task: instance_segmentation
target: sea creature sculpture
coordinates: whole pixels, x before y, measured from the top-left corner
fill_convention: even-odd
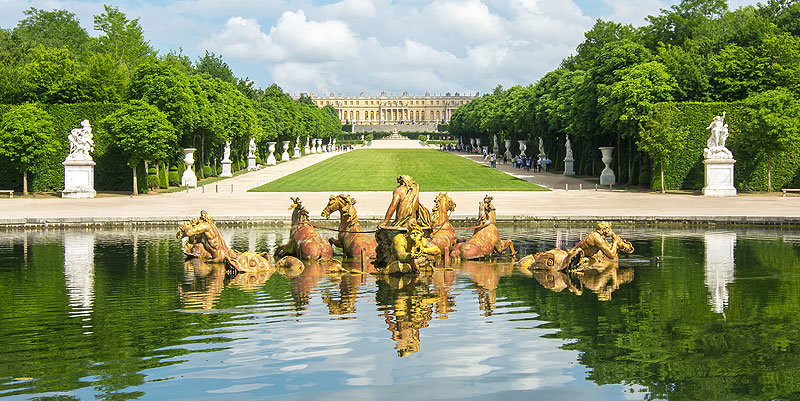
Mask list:
[[[356,211],[354,205],[357,201],[348,195],[341,194],[337,196],[330,196],[328,204],[323,210],[321,214],[324,218],[329,218],[332,213],[338,211],[340,214],[340,223],[338,229],[339,233],[337,238],[329,238],[329,242],[333,245],[342,248],[346,257],[361,257],[362,251],[366,257],[375,257],[377,244],[375,239],[365,234],[359,223]]]
[[[291,255],[303,260],[308,260],[331,259],[333,252],[331,244],[323,239],[308,219],[309,214],[299,198],[295,197],[291,197],[293,204],[288,208],[292,211],[292,224],[290,232],[290,238],[288,243],[278,246],[274,254],[276,259],[286,255]]]
[[[562,250],[557,248],[524,257],[519,261],[519,265],[524,268],[535,269],[542,269],[558,271],[567,270],[573,271],[582,269],[586,267],[602,267],[610,262],[617,262],[619,253],[631,253],[635,250],[631,243],[621,238],[612,231],[610,222],[599,222],[594,230],[585,237],[574,247],[568,251]],[[611,237],[611,244],[606,240]]]
[[[512,240],[501,240],[499,233],[495,224],[496,220],[496,212],[494,207],[491,203],[493,198],[487,194],[482,202],[480,202],[478,218],[475,233],[467,241],[455,244],[451,249],[450,256],[452,260],[467,259],[476,259],[494,254],[501,253],[509,248],[512,256],[516,255]]]
[[[438,194],[434,201],[435,205],[432,210],[433,230],[431,242],[440,248],[443,253],[449,253],[452,246],[457,243],[457,237],[455,233],[455,229],[449,221],[449,213],[455,210],[456,204],[446,192]]]
[[[200,217],[195,219],[180,226],[175,238],[181,239],[184,237],[189,237],[184,247],[184,255],[187,259],[194,258],[199,258],[209,262],[223,262],[226,257],[236,258],[239,253],[231,249],[227,246],[211,216],[204,210],[200,212]]]

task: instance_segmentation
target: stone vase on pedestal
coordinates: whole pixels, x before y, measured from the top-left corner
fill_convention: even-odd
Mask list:
[[[718,159],[704,159],[704,166],[705,185],[703,191],[703,196],[725,197],[737,195],[737,191],[733,184],[734,182],[734,168],[735,160],[730,158]]]
[[[282,143],[282,147],[281,160],[284,161],[288,161],[290,158],[288,151],[289,147],[289,141],[283,141]]]
[[[311,138],[310,141],[311,141],[310,148],[310,153],[313,154],[317,153],[316,150],[316,138]]]
[[[268,142],[268,147],[269,155],[267,159],[266,164],[268,166],[273,166],[277,164],[276,158],[274,154],[276,142]]]
[[[222,171],[220,175],[220,177],[232,177],[232,168],[231,170],[232,161],[228,159],[225,159],[221,161]]]
[[[481,139],[479,138],[475,138],[477,150],[476,153],[480,153],[481,149],[482,151],[481,143]]]
[[[321,145],[323,139],[320,138],[316,139],[316,153],[323,153]]]
[[[511,159],[513,156],[510,149],[511,149],[511,140],[506,139],[504,142],[505,142],[505,150],[504,155],[509,159]]]
[[[527,140],[518,140],[519,146],[520,155],[523,155],[525,152],[527,148]]]
[[[91,160],[70,160],[69,158],[63,162],[65,173],[64,180],[65,186],[61,194],[62,198],[92,198],[96,197],[96,192],[94,189],[94,166],[97,164]]]
[[[600,185],[614,185],[616,182],[616,178],[614,173],[610,166],[613,160],[613,151],[614,147],[600,147],[599,149],[602,154],[602,161],[605,166],[601,173],[600,180]]]
[[[196,148],[184,148],[183,150],[184,156],[183,160],[185,164],[186,168],[182,176],[181,181],[181,185],[191,187],[197,187],[197,178],[193,168],[194,161],[193,154],[196,150]]]

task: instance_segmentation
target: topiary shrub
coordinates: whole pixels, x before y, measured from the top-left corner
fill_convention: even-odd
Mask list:
[[[205,165],[202,167],[203,175],[206,178],[214,176],[212,169],[209,165]]]
[[[425,135],[421,134],[419,134],[418,137],[418,139],[420,142],[427,143],[427,137]]]
[[[147,181],[147,185],[148,189],[155,189],[159,187],[158,177],[156,173],[156,168],[151,166],[148,170]]]
[[[166,164],[162,163],[160,163],[159,173],[158,176],[159,182],[159,186],[164,189],[169,188],[169,185],[168,172]]]
[[[178,168],[176,166],[172,166],[169,171],[168,177],[168,181],[170,186],[180,186],[181,182],[181,176],[178,172]]]
[[[640,185],[647,186],[651,183],[650,173],[645,168],[638,176],[638,182]],[[659,181],[659,188],[660,186],[660,179]]]

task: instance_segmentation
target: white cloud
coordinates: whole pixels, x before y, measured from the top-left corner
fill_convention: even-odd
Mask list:
[[[344,0],[333,4],[322,6],[321,11],[330,17],[338,19],[351,18],[370,18],[376,16],[376,8],[372,1],[373,0]]]
[[[302,61],[319,61],[340,60],[357,56],[357,40],[346,24],[342,21],[328,20],[319,22],[307,20],[305,14],[301,9],[296,12],[285,12],[280,18],[276,26],[271,28],[269,36],[285,50],[293,60]]]
[[[273,43],[272,38],[262,32],[260,25],[256,20],[237,17],[233,17],[227,21],[222,31],[214,35],[203,43],[204,47],[231,58],[256,58],[262,60],[282,60],[286,58],[286,53],[283,48]]]
[[[670,5],[658,0],[603,0],[612,10],[611,14],[607,18],[616,22],[641,26],[646,24],[645,18],[649,15],[655,15],[659,14],[661,8],[668,9]]]
[[[466,39],[485,42],[503,38],[505,21],[497,15],[492,13],[486,5],[478,0],[457,1],[445,0],[436,0],[424,9],[422,14],[430,18],[434,24],[438,24],[445,30],[456,33]]]

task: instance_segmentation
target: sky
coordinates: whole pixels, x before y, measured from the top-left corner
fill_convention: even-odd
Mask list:
[[[680,1],[674,0],[430,0],[172,0],[166,1],[0,0],[0,28],[13,28],[24,16],[23,11],[31,7],[47,10],[64,9],[73,12],[92,36],[100,35],[92,27],[93,15],[102,13],[104,3],[117,7],[131,19],[138,18],[146,39],[161,54],[178,49],[195,62],[206,50],[222,56],[237,77],[248,77],[259,88],[276,83],[286,92],[295,95],[306,93],[322,96],[341,93],[346,96],[408,93],[412,95],[455,93],[470,94],[489,92],[499,84],[506,88],[534,83],[572,53],[598,18],[644,26],[646,15],[654,15]],[[756,0],[729,0],[729,9],[756,3]]]

